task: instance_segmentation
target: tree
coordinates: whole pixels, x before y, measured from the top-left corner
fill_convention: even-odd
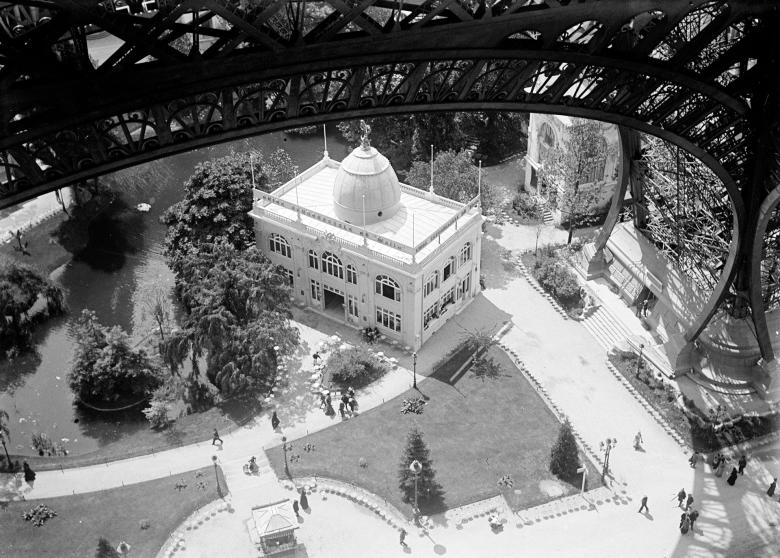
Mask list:
[[[194,360],[205,351],[207,379],[225,395],[268,384],[275,376],[278,357],[293,351],[298,346],[299,332],[289,323],[290,288],[285,278],[271,262],[254,246],[241,251],[226,241],[215,244],[204,244],[197,248],[191,247],[178,258],[178,277],[186,278],[186,282],[177,278],[177,291],[188,313],[180,331],[170,336],[162,346],[164,358],[175,367],[190,354]]]
[[[169,289],[165,289],[159,286],[154,286],[144,294],[142,301],[143,317],[150,316],[155,320],[157,325],[161,342],[165,342],[165,332],[170,326],[172,311],[171,303],[169,297]]]
[[[608,156],[611,152],[604,135],[604,124],[595,121],[575,119],[574,124],[568,128],[567,135],[563,141],[551,147],[539,170],[539,179],[551,190],[550,197],[551,201],[563,214],[568,224],[568,239],[567,243],[571,243],[574,229],[582,218],[592,213],[594,209],[595,196],[592,191],[580,191],[580,185],[593,182],[595,178],[601,175]]]
[[[120,555],[107,539],[101,537],[99,539],[95,555],[95,558],[120,558]]]
[[[528,121],[528,114],[499,111],[489,111],[487,112],[459,113],[459,126],[465,134],[478,140],[479,146],[475,158],[480,159],[487,164],[496,164],[506,157],[526,150],[527,142],[526,132]]]
[[[28,342],[31,331],[30,317],[29,313],[38,300],[42,300],[47,314],[51,316],[63,313],[65,309],[64,295],[62,290],[36,270],[27,265],[17,263],[10,260],[0,261],[0,314],[3,318],[0,322],[0,349],[17,348],[24,345]]]
[[[407,503],[414,503],[415,491],[415,475],[410,469],[410,464],[416,460],[422,465],[422,469],[417,479],[417,489],[418,501],[430,504],[440,500],[443,494],[441,487],[435,480],[435,472],[432,461],[429,456],[429,451],[418,428],[414,428],[409,432],[399,468],[399,487],[402,493],[402,500]]]
[[[550,471],[561,479],[568,480],[572,479],[577,475],[577,470],[580,466],[579,454],[577,445],[570,422],[567,417],[561,426],[559,432],[558,438],[551,451]]]
[[[124,399],[136,399],[149,394],[162,383],[158,368],[143,350],[131,349],[129,337],[120,326],[108,328],[101,325],[94,312],[84,309],[74,328],[74,336],[76,347],[72,366],[67,378],[70,387],[81,400],[106,402]]]
[[[165,251],[170,265],[189,244],[196,246],[202,243],[213,243],[225,240],[237,248],[243,248],[254,243],[252,219],[248,214],[252,207],[253,200],[252,185],[252,175],[254,170],[254,187],[260,190],[270,192],[297,174],[297,168],[284,150],[278,149],[267,157],[260,152],[232,153],[224,157],[197,165],[194,174],[184,183],[185,193],[184,199],[170,207],[160,219],[168,226],[165,242]]]
[[[479,169],[473,162],[469,151],[444,151],[435,155],[433,179],[434,192],[438,195],[466,204],[479,194],[480,190],[479,179]],[[412,186],[419,189],[426,190],[430,189],[430,163],[425,161],[415,161],[407,175],[407,182]],[[483,180],[481,186],[482,207],[486,210],[494,210],[500,202],[500,194],[495,186]]]
[[[8,423],[9,417],[8,413],[1,409],[0,410],[0,443],[2,443],[8,466],[9,470],[11,470],[11,459],[6,446],[10,443],[10,430],[8,427]]]

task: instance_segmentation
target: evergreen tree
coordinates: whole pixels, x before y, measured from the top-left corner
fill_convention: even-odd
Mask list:
[[[560,428],[558,438],[551,451],[550,471],[560,478],[568,480],[574,478],[580,465],[578,449],[571,425],[567,418]]]
[[[99,539],[97,549],[95,554],[95,558],[119,558],[119,554],[113,547],[107,539],[101,537]]]
[[[430,504],[440,500],[443,493],[441,487],[435,480],[435,472],[429,451],[418,428],[413,428],[408,435],[406,444],[399,467],[399,487],[402,493],[402,498],[404,502],[413,504],[415,491],[415,475],[410,469],[410,465],[415,459],[421,463],[422,469],[417,479],[418,504]]]

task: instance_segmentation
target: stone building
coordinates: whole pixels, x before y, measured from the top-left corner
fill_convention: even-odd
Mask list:
[[[358,328],[375,327],[388,339],[416,350],[450,318],[466,306],[480,290],[479,273],[482,217],[478,197],[465,205],[400,183],[389,161],[363,138],[363,143],[340,163],[329,158],[326,150],[324,158],[270,194],[255,190],[255,202],[250,214],[254,220],[257,244],[273,262],[282,268],[292,286],[296,303]]]

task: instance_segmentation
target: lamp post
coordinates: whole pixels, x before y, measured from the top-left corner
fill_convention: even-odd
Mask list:
[[[604,464],[602,472],[602,481],[609,471],[609,458],[611,451],[617,443],[617,440],[614,438],[607,438],[606,440],[600,443],[600,450],[604,452]]]
[[[418,482],[419,476],[423,468],[421,463],[417,460],[413,460],[409,467],[410,471],[414,474],[414,513],[416,518],[419,514],[418,501]]]
[[[413,388],[417,390],[416,375],[417,358],[417,354],[415,351],[413,354]]]
[[[642,358],[644,346],[644,344],[640,343],[639,347],[639,351],[636,369],[635,374],[635,376],[638,376],[640,368],[642,362]]]
[[[287,438],[284,436],[282,437],[283,445],[282,447],[283,449],[285,472],[289,479],[291,476],[288,465],[287,455],[287,451],[292,449],[292,444],[287,444]]]

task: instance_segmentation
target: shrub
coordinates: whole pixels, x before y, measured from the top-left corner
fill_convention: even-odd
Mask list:
[[[156,429],[163,429],[173,422],[169,415],[169,402],[164,400],[153,398],[149,407],[143,410],[144,415],[150,424],[151,428]]]
[[[581,289],[572,271],[557,257],[542,256],[536,260],[532,273],[534,277],[540,284],[544,290],[550,294],[567,310],[573,309],[581,305],[582,300]]]
[[[516,194],[512,202],[513,208],[522,222],[527,223],[537,223],[542,221],[543,217],[543,210],[540,204],[528,192],[522,191]]]
[[[570,480],[576,476],[577,470],[580,466],[579,454],[576,442],[570,422],[567,418],[560,428],[558,438],[551,451],[550,467],[550,471],[561,479]]]
[[[324,370],[329,376],[332,381],[345,388],[350,386],[355,387],[363,386],[382,376],[387,370],[387,366],[364,346],[348,348],[344,350],[334,349],[326,361]]]
[[[120,554],[116,551],[108,540],[103,537],[99,538],[97,549],[95,554],[95,558],[119,558]]]

